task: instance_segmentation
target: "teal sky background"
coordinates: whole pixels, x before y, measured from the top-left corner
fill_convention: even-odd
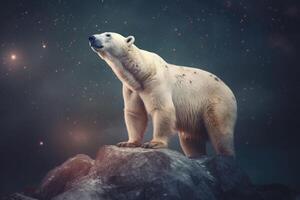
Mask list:
[[[108,66],[93,53],[88,44],[88,36],[107,31],[117,32],[125,36],[130,35],[135,36],[135,44],[140,48],[155,52],[170,63],[195,67],[209,71],[220,77],[235,93],[238,104],[238,119],[235,134],[235,143],[238,162],[256,184],[281,183],[300,188],[299,175],[300,177],[298,112],[299,108],[299,59],[296,55],[299,51],[300,33],[299,25],[300,19],[299,3],[295,1],[265,0],[214,0],[192,1],[174,0],[158,1],[134,0],[130,1],[112,0],[92,0],[88,1],[70,0],[38,1],[10,0],[0,2],[0,22],[1,28],[0,47],[0,115],[1,129],[0,152],[1,156],[0,175],[0,193],[7,193],[36,185],[47,171],[77,153],[84,153],[94,157],[100,146],[107,144],[114,144],[127,138],[123,115],[123,102],[120,82]],[[175,136],[170,148],[181,151]],[[147,140],[151,138],[151,126],[146,135]]]

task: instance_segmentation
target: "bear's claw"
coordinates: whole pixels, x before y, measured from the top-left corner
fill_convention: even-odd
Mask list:
[[[167,145],[165,143],[156,141],[152,141],[144,143],[141,147],[144,148],[158,149],[161,148],[167,148]]]
[[[130,142],[119,142],[121,143],[117,143],[116,146],[121,147],[129,147],[130,148],[139,147],[142,145],[140,143]]]

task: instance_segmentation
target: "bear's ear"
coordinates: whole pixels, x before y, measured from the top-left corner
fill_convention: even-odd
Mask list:
[[[134,36],[129,36],[126,38],[126,42],[129,46],[133,44],[135,40]]]

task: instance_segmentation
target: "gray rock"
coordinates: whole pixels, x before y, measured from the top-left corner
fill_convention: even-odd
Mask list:
[[[50,199],[59,200],[71,200],[75,199],[94,200],[155,200],[172,200],[187,199],[191,200],[195,199],[204,200],[292,200],[299,199],[299,193],[292,190],[284,185],[276,184],[257,186],[252,185],[248,177],[237,165],[233,157],[217,156],[212,157],[206,156],[195,159],[190,159],[179,153],[168,149],[159,149],[159,150],[136,148],[120,148],[113,146],[105,146],[99,150],[95,161],[85,155],[77,155],[49,172],[43,180],[36,192],[28,196],[18,193],[2,198],[6,200],[35,200],[39,199],[46,200]]]
[[[50,199],[59,200],[76,200],[80,199],[87,200],[177,200],[181,199],[196,200],[292,200],[299,199],[298,193],[283,185],[277,184],[254,186],[248,177],[237,165],[233,157],[221,156],[204,156],[197,159],[190,159],[179,153],[168,149],[159,149],[159,150],[136,148],[119,148],[115,146],[104,146],[99,151],[95,160],[85,155],[77,155],[49,172],[45,177],[34,195],[28,194],[36,199],[17,193],[2,199],[8,200],[46,200]]]
[[[115,146],[105,146],[100,149],[94,163],[89,157],[81,155],[76,156],[50,172],[41,184],[38,195],[39,199],[69,200],[74,199],[97,200],[112,200],[116,199],[121,200],[126,199],[138,200],[143,199],[156,200],[197,199],[206,200],[229,199],[260,199],[258,194],[253,188],[248,176],[241,171],[235,163],[234,159],[230,157],[210,157],[204,156],[197,159],[190,159],[179,153],[168,149],[161,149],[157,150],[138,148],[119,148]]]
[[[3,200],[37,200],[37,199],[29,197],[23,194],[19,193],[15,193],[11,195],[7,196],[9,197],[0,198]]]
[[[57,167],[49,172],[43,180],[38,190],[37,189],[37,194],[40,199],[50,199],[55,196],[72,188],[72,184],[76,183],[81,178],[89,174],[91,168],[94,164],[94,160],[92,160],[89,156],[80,154],[74,157],[69,159],[64,163],[61,166]]]

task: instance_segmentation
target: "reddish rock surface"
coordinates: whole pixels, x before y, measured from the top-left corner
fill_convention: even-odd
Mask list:
[[[247,175],[238,167],[235,161],[232,157],[217,156],[206,156],[196,159],[190,159],[179,153],[168,149],[160,149],[156,150],[152,149],[134,148],[119,148],[115,146],[104,146],[99,151],[95,161],[85,155],[78,155],[68,160],[48,173],[41,183],[34,199],[21,194],[15,194],[4,199],[15,200],[46,200],[50,199],[57,200],[152,200],[183,200],[181,199],[197,200],[295,200],[297,195],[290,188],[280,185],[258,186],[254,186]]]
[[[91,168],[94,164],[94,160],[92,160],[89,156],[80,154],[74,157],[69,159],[61,165],[50,171],[43,180],[37,192],[37,196],[42,199],[50,199],[55,196],[66,191],[71,188],[74,183],[78,182],[81,178],[89,174]]]

